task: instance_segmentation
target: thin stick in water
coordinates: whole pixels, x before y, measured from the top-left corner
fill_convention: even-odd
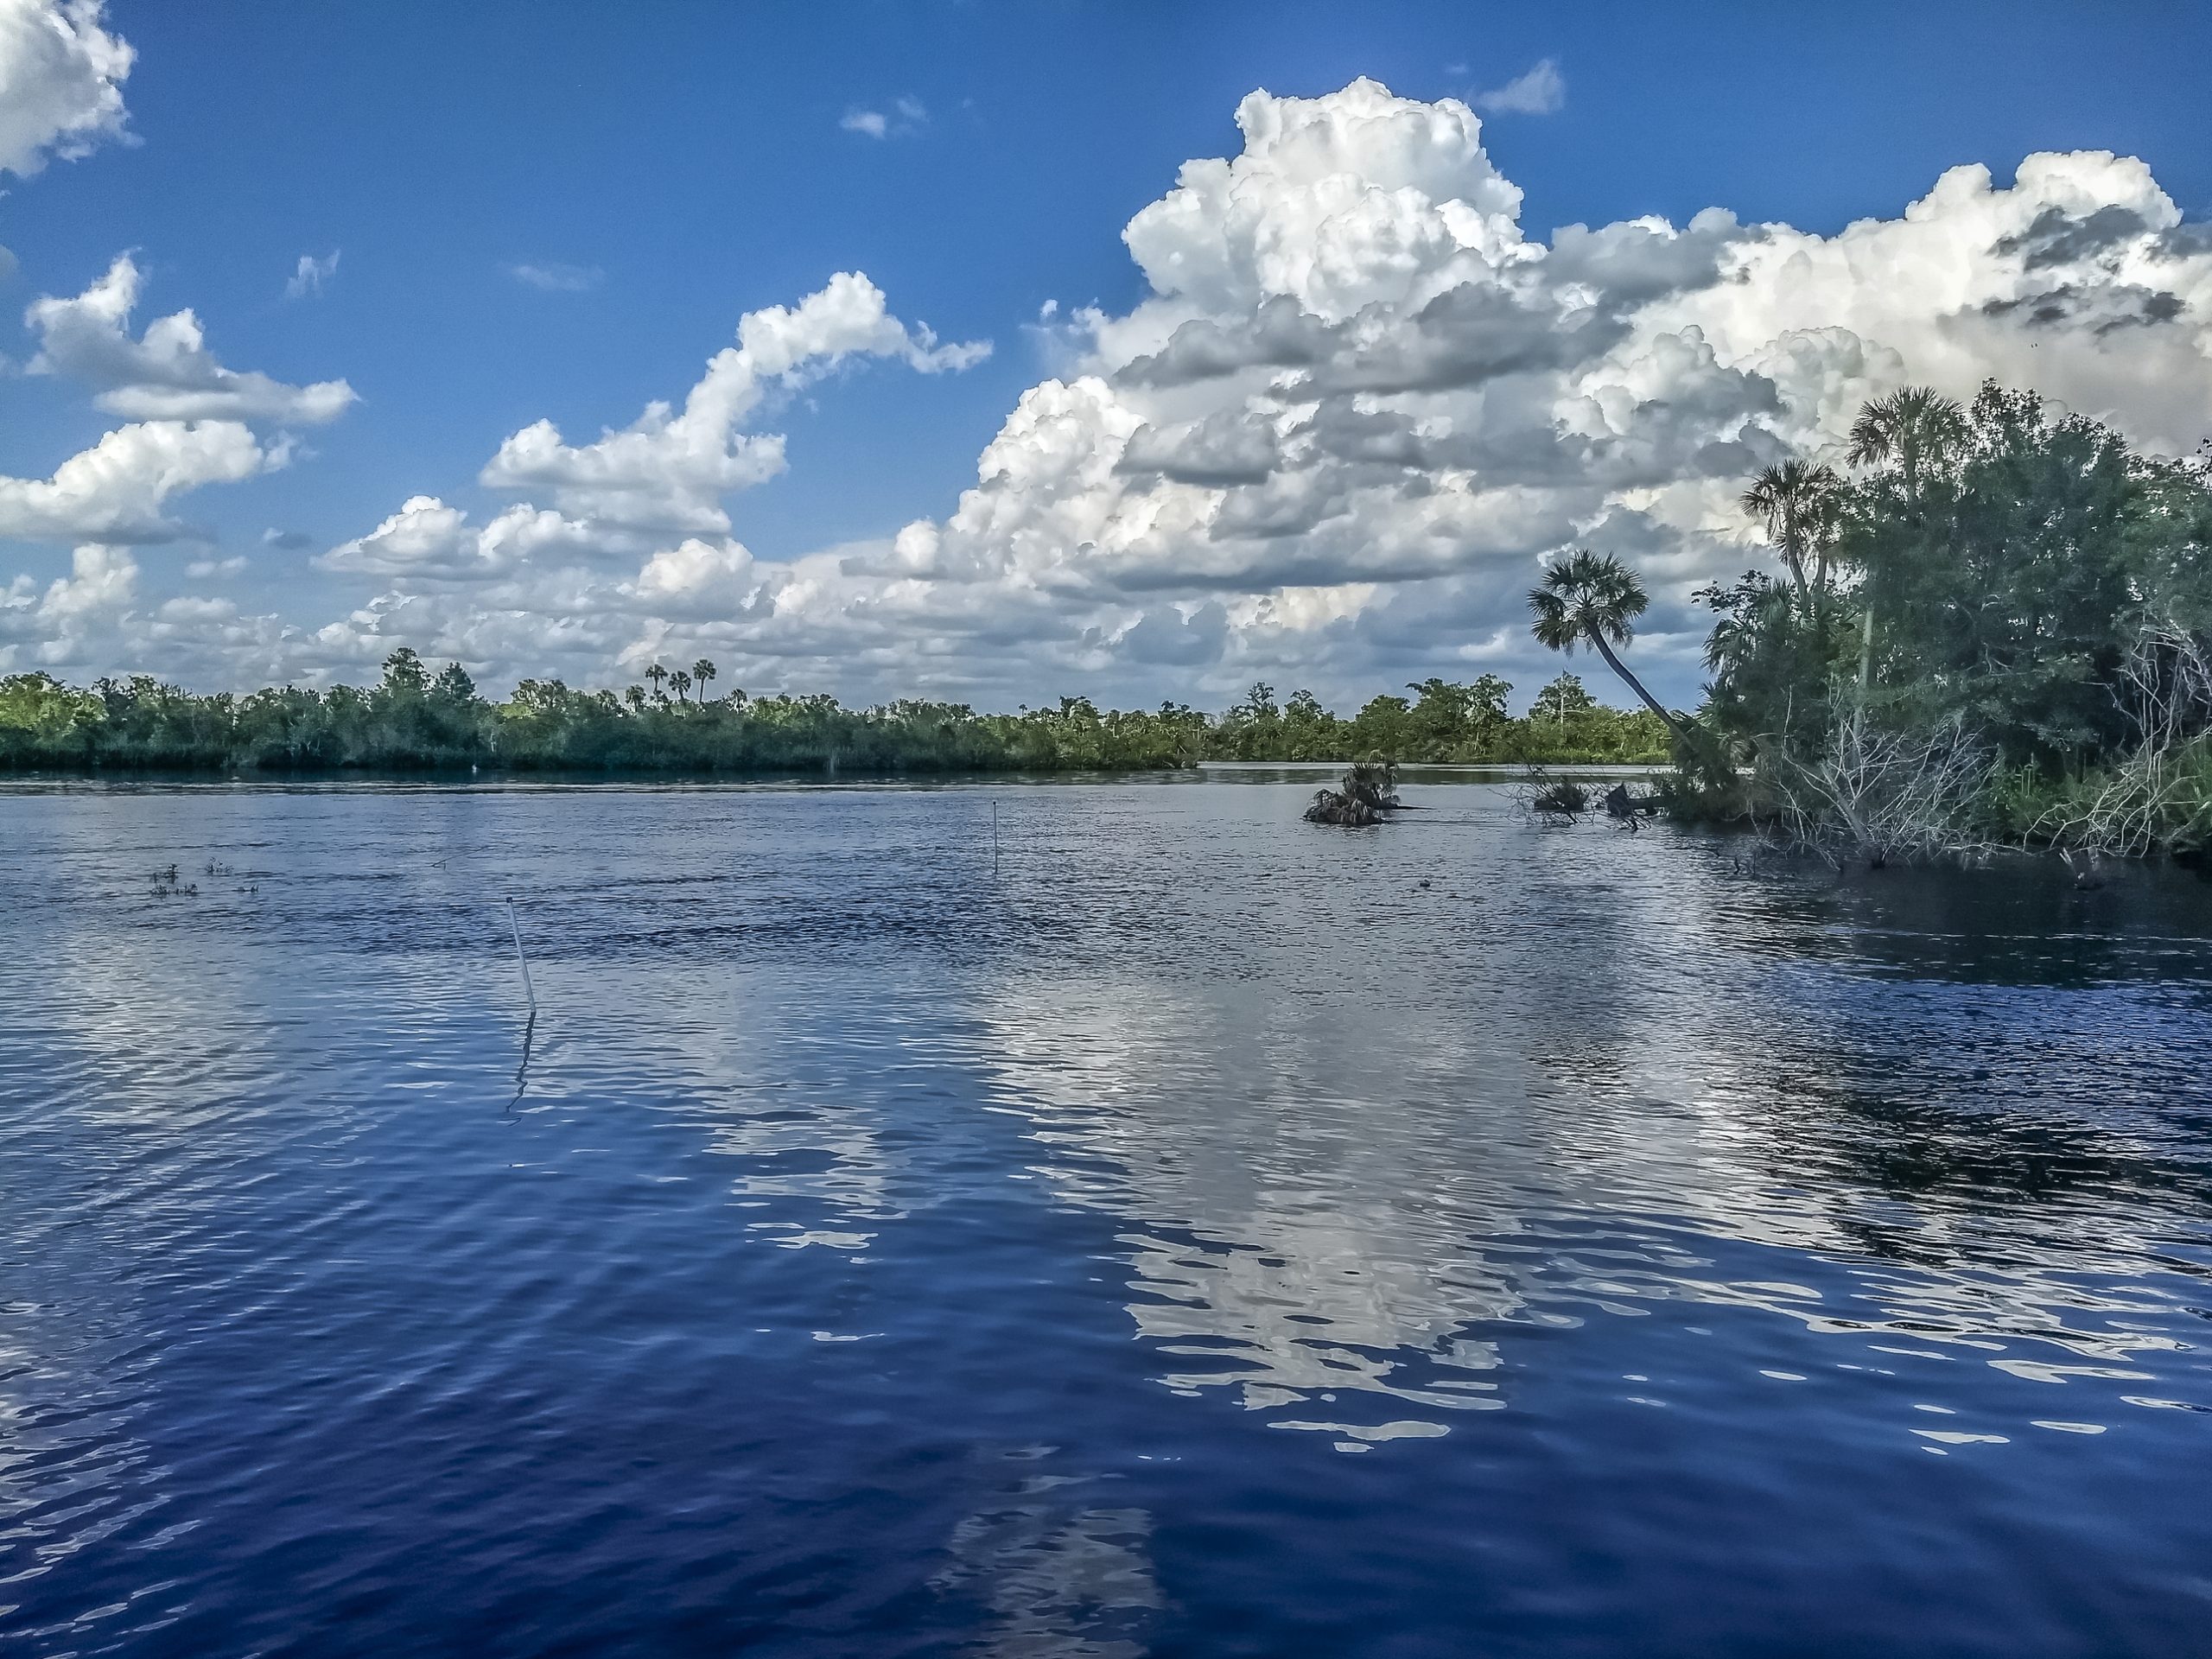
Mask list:
[[[537,1007],[526,958],[522,945],[513,901],[510,899],[506,903],[515,948],[527,999],[533,1015]]]

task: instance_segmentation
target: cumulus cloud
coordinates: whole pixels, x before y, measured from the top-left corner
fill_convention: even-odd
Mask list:
[[[259,372],[237,372],[222,366],[206,348],[201,325],[189,308],[156,320],[134,340],[127,328],[142,278],[133,258],[119,255],[104,276],[75,298],[41,297],[29,307],[25,321],[39,338],[41,349],[29,365],[31,372],[64,375],[99,387],[98,406],[113,414],[154,421],[264,421],[284,424],[321,423],[337,418],[357,397],[344,379],[298,386],[286,385]]]
[[[598,267],[583,267],[561,263],[515,263],[506,267],[510,275],[525,285],[546,292],[584,292],[596,288],[604,281],[605,272]]]
[[[1545,57],[1522,74],[1497,87],[1478,94],[1473,99],[1474,106],[1485,113],[1541,115],[1555,112],[1565,105],[1566,82],[1554,60]]]
[[[139,568],[127,550],[97,543],[73,549],[71,575],[52,582],[39,609],[40,618],[67,628],[77,626],[93,615],[120,611],[135,597]]]
[[[314,561],[323,569],[435,582],[480,582],[506,574],[526,562],[590,552],[593,544],[588,531],[552,512],[517,505],[480,529],[469,524],[467,513],[429,495],[410,499],[368,535],[334,548]]]
[[[2183,219],[2142,162],[2100,152],[2031,156],[2005,183],[1979,165],[1955,168],[1898,213],[1825,236],[1708,209],[1682,225],[1649,218],[1531,236],[1467,103],[1409,101],[1364,79],[1320,99],[1251,95],[1238,108],[1239,153],[1192,161],[1123,232],[1144,287],[1131,309],[1051,318],[1065,368],[1022,392],[951,510],[857,545],[785,561],[756,558],[732,537],[726,497],[784,466],[782,441],[755,428],[765,403],[864,357],[944,370],[977,355],[898,323],[865,277],[842,276],[797,306],[753,313],[685,398],[586,443],[537,422],[502,443],[481,481],[538,502],[480,524],[426,496],[325,560],[378,588],[353,613],[312,631],[267,617],[212,620],[177,658],[338,675],[371,667],[397,642],[461,660],[488,681],[552,671],[591,683],[660,660],[714,656],[728,683],[877,696],[931,693],[1005,706],[1067,690],[1149,702],[1166,694],[1217,704],[1256,677],[1345,702],[1405,680],[1500,671],[1529,690],[1560,667],[1529,642],[1522,596],[1545,556],[1572,543],[1620,554],[1644,569],[1656,601],[1634,653],[1669,696],[1694,700],[1701,637],[1688,592],[1757,558],[1734,501],[1749,471],[1793,450],[1834,455],[1861,401],[1912,381],[1967,396],[1985,376],[2037,388],[2160,449],[2187,450],[2212,423],[2212,235]]]
[[[0,169],[25,178],[41,170],[50,158],[80,158],[104,139],[129,140],[121,86],[133,66],[134,48],[103,28],[103,0],[0,0]]]
[[[303,254],[298,259],[294,274],[287,282],[283,293],[284,299],[295,300],[320,296],[326,283],[334,277],[340,260],[340,251],[334,251],[321,258]]]
[[[246,426],[232,421],[157,421],[129,424],[105,434],[95,447],[69,458],[47,480],[0,477],[0,537],[54,542],[147,543],[174,539],[185,530],[162,513],[169,496],[208,484],[239,480],[285,464],[289,453],[280,445],[264,448]]]
[[[632,425],[587,444],[570,445],[552,422],[542,420],[509,436],[483,470],[480,481],[493,489],[545,493],[563,512],[617,532],[721,534],[730,527],[721,498],[776,475],[785,466],[782,436],[747,433],[741,427],[772,392],[798,390],[858,357],[891,358],[929,373],[966,368],[988,353],[988,343],[939,344],[927,327],[910,327],[889,314],[883,294],[862,275],[846,271],[792,308],[777,306],[749,313],[740,322],[737,344],[714,356],[678,411],[664,401],[652,404]]]

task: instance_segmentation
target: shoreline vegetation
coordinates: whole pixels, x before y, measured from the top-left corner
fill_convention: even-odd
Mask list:
[[[1342,762],[1356,767],[1320,822],[1386,822],[1390,807],[1361,785],[1401,765],[1670,765],[1656,795],[1635,802],[1683,821],[1735,825],[1836,862],[1976,858],[2001,847],[2049,848],[2085,873],[2104,858],[2204,855],[2212,846],[2212,443],[2183,461],[2138,454],[2110,427],[1989,383],[1969,406],[1911,387],[1865,405],[1840,454],[1783,458],[1751,480],[1739,504],[1775,564],[1694,595],[1712,615],[1700,708],[1671,711],[1649,693],[1624,654],[1649,603],[1640,575],[1609,553],[1572,548],[1552,558],[1528,601],[1539,644],[1599,656],[1643,706],[1628,712],[1599,704],[1571,671],[1545,685],[1525,715],[1510,715],[1506,680],[1427,680],[1339,716],[1302,690],[1281,703],[1264,683],[1218,716],[1168,702],[1155,711],[1103,710],[1084,697],[1006,715],[923,700],[849,710],[829,696],[707,695],[717,670],[705,659],[614,692],[525,679],[505,702],[486,701],[457,663],[435,673],[409,648],[394,652],[378,685],[198,695],[141,676],[77,689],[37,671],[0,678],[0,772],[289,776],[474,771],[575,775],[933,774],[1176,769],[1210,760]]]
[[[2212,844],[2212,444],[2182,461],[2138,454],[2112,428],[1989,382],[1969,405],[1909,387],[1864,406],[1839,457],[1792,457],[1764,468],[1741,497],[1741,509],[1766,534],[1780,573],[1755,570],[1696,595],[1712,612],[1705,704],[1675,741],[1679,770],[1663,791],[1675,816],[1750,823],[1781,843],[1840,862],[1980,858],[2003,847],[2046,848],[2065,857],[2085,882],[2100,860],[2165,854],[2200,859]],[[1597,639],[1618,645],[1642,601],[1639,588],[1621,616],[1596,605]],[[1541,639],[1550,608],[1531,596]]]
[[[1341,717],[1301,690],[1282,702],[1262,683],[1219,716],[1169,702],[1154,711],[1102,709],[1084,697],[1012,715],[979,714],[964,705],[916,701],[848,709],[829,696],[705,696],[716,671],[705,659],[673,672],[656,669],[622,693],[577,690],[555,680],[524,680],[505,702],[484,700],[458,664],[435,673],[405,647],[387,659],[378,685],[199,695],[140,676],[74,688],[41,672],[0,677],[0,772],[92,774],[192,772],[245,776],[411,775],[469,771],[575,775],[880,775],[1181,769],[1208,760],[1345,762],[1380,755],[1409,765],[1665,764],[1669,733],[1659,717],[1600,705],[1571,671],[1544,686],[1526,716],[1508,714],[1509,682],[1491,674],[1465,684],[1433,678]]]

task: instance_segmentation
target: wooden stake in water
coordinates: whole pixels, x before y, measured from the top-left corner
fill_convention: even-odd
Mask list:
[[[997,802],[994,799],[992,805],[994,869],[996,870],[999,858],[999,810]]]
[[[537,1006],[530,974],[519,935],[518,925],[512,900],[505,901],[509,914],[512,933],[528,1002],[534,1016]]]

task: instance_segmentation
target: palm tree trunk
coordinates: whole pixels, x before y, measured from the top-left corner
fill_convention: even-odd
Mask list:
[[[1669,728],[1687,743],[1691,740],[1688,731],[1677,717],[1660,704],[1625,666],[1602,637],[1593,632],[1587,637],[1610,666],[1639,697],[1648,708],[1665,723]]]
[[[1862,698],[1870,687],[1875,636],[1875,618],[1872,598],[1870,594],[1866,600],[1863,620],[1861,653],[1859,683]]]
[[[1702,729],[1695,731],[1659,703],[1620,660],[1605,640],[1593,630],[1587,638],[1617,674],[1662,721],[1688,750],[1703,750],[1708,760],[1719,766],[1719,776],[1726,776],[1734,771],[1717,743],[1711,743]]]

